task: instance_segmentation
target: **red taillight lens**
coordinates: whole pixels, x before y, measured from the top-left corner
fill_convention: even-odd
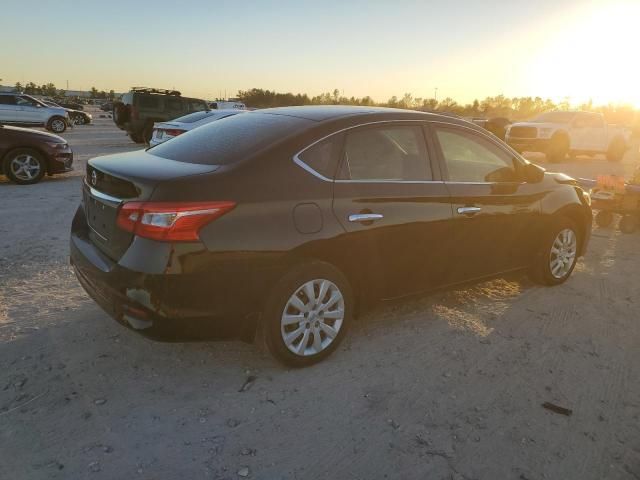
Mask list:
[[[218,201],[214,202],[186,202],[182,203],[160,202],[131,202],[123,204],[118,212],[117,225],[122,229],[138,236],[160,241],[199,241],[199,229],[207,224],[225,214],[235,207],[235,202],[225,201]]]
[[[164,130],[165,135],[172,136],[174,137],[179,135],[186,132],[184,131],[186,130],[176,129],[161,129]]]

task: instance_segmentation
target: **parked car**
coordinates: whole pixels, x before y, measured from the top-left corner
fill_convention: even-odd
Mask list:
[[[527,122],[518,122],[513,124],[507,129],[506,138],[507,143],[520,152],[528,151],[545,153],[549,162],[559,162],[564,160],[567,154],[574,155],[585,154],[590,155],[605,154],[608,160],[616,162],[621,161],[629,147],[630,132],[623,128],[612,125],[607,125],[602,114],[598,113],[570,111],[555,111],[542,114]]]
[[[247,112],[244,110],[210,110],[208,111],[195,112],[168,122],[162,122],[154,124],[152,137],[150,141],[150,146],[155,146],[188,131],[206,124],[215,121],[240,113]]]
[[[242,102],[233,100],[226,101],[222,100],[217,100],[208,104],[211,109],[226,110],[232,109],[245,110],[247,109],[246,105]]]
[[[508,119],[503,117],[486,118],[482,117],[481,118],[473,117],[468,120],[490,132],[502,140],[504,140],[506,135],[506,131],[508,127],[512,122]]]
[[[48,100],[42,100],[43,103],[48,106],[51,107],[65,108],[69,115],[70,121],[73,125],[79,125],[90,124],[92,120],[92,115],[79,110],[75,110],[63,107],[55,102]]]
[[[67,109],[79,111],[83,111],[85,106],[81,104],[76,102],[60,101],[62,102],[57,102],[62,107]]]
[[[113,102],[104,102],[100,107],[101,110],[105,112],[112,112],[113,110]]]
[[[133,88],[130,92],[123,94],[121,101],[114,102],[113,115],[113,120],[119,128],[126,131],[135,143],[150,143],[154,123],[171,120],[193,112],[210,110],[205,100],[183,97],[178,91],[144,88]]]
[[[345,335],[355,314],[373,300],[395,298],[526,268],[536,281],[556,286],[569,278],[590,237],[592,219],[589,197],[572,178],[532,165],[498,139],[466,121],[440,115],[381,108],[316,106],[268,109],[235,116],[197,128],[151,149],[90,159],[88,163],[82,201],[71,226],[71,262],[84,289],[119,322],[146,335],[176,338],[214,332],[216,336],[252,338],[260,330],[274,356],[288,365],[305,366],[329,356]]]
[[[55,133],[61,133],[65,132],[70,121],[68,113],[64,108],[56,107],[50,107],[38,100],[28,95],[12,93],[0,93],[0,124],[31,127],[44,127]]]
[[[73,153],[65,139],[53,134],[36,130],[17,127],[0,125],[0,160],[1,172],[7,176],[13,182],[24,185],[38,183],[46,173],[50,175],[72,171]]]

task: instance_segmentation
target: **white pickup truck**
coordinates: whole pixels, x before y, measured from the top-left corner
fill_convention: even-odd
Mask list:
[[[555,111],[542,114],[530,121],[513,123],[507,130],[505,140],[513,148],[520,152],[528,151],[545,153],[549,162],[562,162],[567,154],[573,155],[584,154],[588,155],[605,154],[608,160],[617,162],[622,160],[629,145],[630,132],[625,128],[606,124],[603,115],[598,113],[571,111]]]

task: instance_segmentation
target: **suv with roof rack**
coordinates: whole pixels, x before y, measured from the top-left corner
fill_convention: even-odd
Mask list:
[[[134,87],[128,92],[122,95],[121,100],[113,103],[113,120],[121,130],[125,130],[133,141],[137,143],[149,143],[152,135],[154,122],[168,121],[193,112],[209,110],[206,101],[194,98],[182,97],[180,91],[140,87]]]

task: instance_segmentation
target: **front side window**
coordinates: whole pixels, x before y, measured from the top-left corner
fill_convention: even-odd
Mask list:
[[[182,102],[179,98],[175,98],[167,97],[166,100],[166,106],[168,110],[175,111],[182,111]]]
[[[454,182],[474,182],[485,183],[517,181],[516,160],[506,152],[490,141],[478,135],[457,129],[451,128],[436,128],[436,135],[448,173],[448,180]]]
[[[404,126],[400,125],[357,129],[347,132],[345,139],[344,156],[339,178],[355,180],[384,180],[407,181],[432,180],[432,176],[425,143],[422,127],[418,126]]]
[[[147,109],[159,109],[159,97],[150,95],[141,95],[138,99],[138,104],[140,108]]]
[[[205,102],[194,101],[190,103],[190,111],[195,112],[202,111],[206,111],[208,108]]]
[[[19,106],[28,106],[33,107],[37,106],[37,102],[35,100],[28,97],[22,97],[24,96],[20,97],[16,97],[16,104]]]

